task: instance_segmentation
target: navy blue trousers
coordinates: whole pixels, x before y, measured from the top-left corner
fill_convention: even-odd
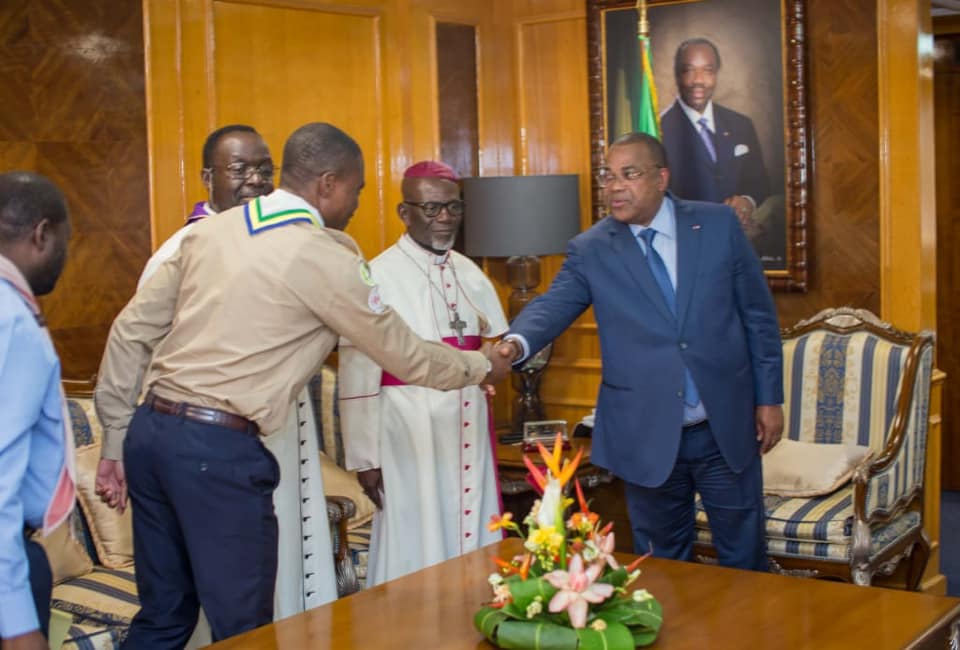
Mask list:
[[[30,584],[40,629],[44,637],[48,636],[50,617],[52,586],[52,573],[47,556],[42,546],[35,542],[25,539],[25,550],[27,558]]]
[[[124,462],[132,506],[136,581],[142,607],[133,620],[123,648],[131,650],[181,649],[191,636],[203,604],[214,642],[272,622],[277,558],[278,529],[271,496],[279,481],[279,465],[256,435],[159,413],[142,404],[133,417],[124,444]]]
[[[761,460],[759,452],[753,462],[739,474],[732,471],[721,454],[709,425],[704,423],[684,430],[676,463],[670,476],[660,487],[648,488],[625,482],[625,492],[636,553],[646,553],[652,547],[655,557],[692,561],[695,536],[695,492],[699,492],[709,520],[714,544],[721,566],[763,571],[767,570]]]

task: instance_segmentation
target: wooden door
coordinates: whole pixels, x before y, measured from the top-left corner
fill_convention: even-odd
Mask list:
[[[942,484],[944,489],[960,491],[960,375],[960,257],[957,253],[960,248],[960,185],[957,181],[960,176],[960,32],[938,36],[936,40],[936,58],[934,84],[935,110],[937,245],[937,366],[947,374],[943,392],[942,425]]]

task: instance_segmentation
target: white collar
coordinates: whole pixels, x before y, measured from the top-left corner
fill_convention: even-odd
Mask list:
[[[397,244],[412,254],[423,256],[428,262],[434,265],[443,265],[450,259],[450,250],[447,250],[443,255],[438,255],[424,248],[415,241],[408,233],[404,233]]]
[[[700,128],[698,121],[705,117],[708,130],[712,133],[716,133],[716,127],[715,123],[712,99],[708,102],[702,114],[695,109],[684,103],[679,96],[675,99],[687,117],[696,129]]]
[[[628,224],[635,237],[638,237],[641,232],[649,228],[655,229],[659,235],[671,240],[676,238],[676,221],[674,205],[670,197],[665,195],[657,212],[653,219],[648,226],[644,226],[635,224]]]

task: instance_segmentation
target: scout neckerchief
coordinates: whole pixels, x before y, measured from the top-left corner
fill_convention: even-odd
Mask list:
[[[322,222],[312,211],[299,207],[274,211],[263,205],[263,197],[258,197],[244,206],[244,213],[248,230],[251,235],[256,235],[267,230],[295,223],[304,222],[312,223],[320,228],[324,227]]]
[[[48,535],[66,519],[74,507],[75,497],[74,442],[70,416],[63,390],[60,386],[64,443],[64,463],[60,470],[55,489],[43,517],[43,527],[44,535]],[[31,289],[19,269],[6,256],[0,255],[0,280],[5,280],[17,291],[33,314],[38,324],[49,339],[49,334],[38,303]]]

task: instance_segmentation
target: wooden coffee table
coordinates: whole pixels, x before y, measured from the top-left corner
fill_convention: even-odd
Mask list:
[[[956,643],[960,599],[839,583],[796,578],[652,558],[642,564],[643,574],[635,585],[650,590],[663,604],[666,622],[653,649],[731,649],[866,648],[949,648],[951,634]],[[332,650],[373,649],[488,650],[493,647],[473,628],[472,618],[481,603],[491,598],[487,577],[493,568],[491,556],[511,557],[521,548],[518,539],[511,539],[211,646],[217,650],[328,649]]]

